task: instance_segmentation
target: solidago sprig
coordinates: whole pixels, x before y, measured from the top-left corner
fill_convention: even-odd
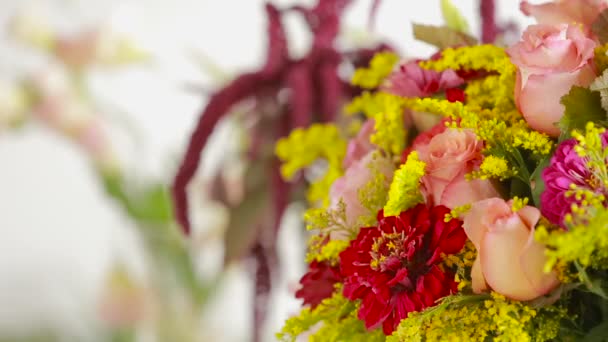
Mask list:
[[[426,164],[420,160],[416,151],[412,151],[409,155],[405,163],[395,172],[394,177],[389,190],[388,200],[384,208],[384,213],[386,216],[397,215],[403,211],[406,210],[423,201],[423,198],[419,188],[422,176],[424,176]]]

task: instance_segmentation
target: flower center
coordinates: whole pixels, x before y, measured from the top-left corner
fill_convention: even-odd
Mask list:
[[[403,232],[399,233],[395,232],[393,233],[382,233],[380,237],[375,238],[370,254],[371,254],[372,260],[370,264],[371,268],[377,271],[384,271],[388,269],[394,269],[397,264],[400,263],[401,256],[404,252],[404,244],[405,236]]]
[[[424,236],[416,234],[412,236],[407,236],[404,232],[383,233],[380,237],[375,238],[370,253],[372,259],[370,265],[373,270],[383,272],[395,273],[399,270],[404,268],[408,270],[409,277],[416,277],[417,274],[425,272],[424,262],[428,256],[425,252],[424,243]]]

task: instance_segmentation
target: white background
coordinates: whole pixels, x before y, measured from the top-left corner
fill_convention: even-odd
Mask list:
[[[29,330],[32,326],[59,325],[76,334],[87,333],[86,318],[92,315],[91,308],[107,267],[114,258],[127,258],[137,264],[137,244],[129,230],[129,223],[118,207],[107,199],[80,150],[43,126],[32,125],[20,132],[0,132],[0,332],[15,333]],[[104,20],[117,29],[130,34],[154,55],[154,64],[125,72],[95,73],[91,79],[93,88],[100,98],[127,113],[142,137],[142,146],[128,152],[135,172],[145,176],[169,179],[200,109],[204,104],[204,96],[186,91],[184,85],[192,83],[208,87],[214,84],[189,57],[194,51],[206,55],[230,75],[260,65],[265,46],[265,20],[261,0],[105,0],[74,0],[29,2],[17,0],[0,0],[0,26],[6,26],[7,20],[18,9],[39,5],[50,10],[55,25],[65,31],[73,31]],[[378,35],[388,38],[404,55],[424,57],[433,51],[430,47],[412,40],[410,22],[440,24],[439,0],[414,1],[402,0],[384,0],[378,14],[376,27]],[[242,265],[233,269],[203,323],[226,341],[243,341],[250,328],[250,286]],[[301,250],[286,246],[282,259],[289,266],[287,276],[280,282],[281,292],[276,295],[267,336],[268,341],[288,314],[295,312],[299,303],[288,299],[291,295],[286,286],[296,282],[304,266],[300,264]],[[21,58],[27,52],[9,41],[4,29],[0,27],[0,77],[11,77],[44,64],[42,60]],[[360,0],[348,10],[344,29],[354,35],[364,32],[370,0]],[[309,40],[298,20],[289,20],[288,25],[296,55],[305,49]],[[475,0],[452,0],[470,21],[473,33],[479,32]],[[518,0],[503,0],[498,2],[502,17],[515,19],[521,25],[528,22],[518,12]],[[294,231],[282,236],[282,242],[293,245]],[[280,4],[289,4],[295,1],[275,1]]]

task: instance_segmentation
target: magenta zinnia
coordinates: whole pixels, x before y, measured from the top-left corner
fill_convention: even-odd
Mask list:
[[[580,189],[588,189],[594,191],[604,191],[598,188],[597,183],[592,173],[587,167],[585,159],[579,156],[574,149],[577,144],[576,139],[572,138],[562,142],[558,147],[550,161],[550,165],[543,171],[542,176],[545,186],[545,190],[541,195],[541,213],[545,217],[552,223],[564,227],[564,217],[571,212],[572,205],[580,203],[575,196],[568,196],[567,193],[572,185]],[[607,147],[608,132],[602,133],[602,144]]]
[[[357,316],[365,322],[366,328],[372,329],[382,325],[385,334],[390,335],[402,319],[406,318],[410,312],[420,311],[435,304],[437,300],[457,291],[457,284],[454,280],[454,274],[441,266],[444,255],[457,253],[462,249],[467,239],[460,220],[454,219],[448,222],[444,222],[445,215],[451,211],[446,206],[427,207],[423,203],[396,216],[384,217],[383,212],[379,213],[377,227],[362,228],[356,239],[351,244],[340,256],[340,264],[342,273],[345,278],[343,292],[344,296],[352,300],[361,299],[361,306]]]

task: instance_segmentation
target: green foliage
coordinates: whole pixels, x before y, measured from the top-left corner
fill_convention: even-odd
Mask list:
[[[478,42],[476,39],[462,32],[456,30],[449,27],[418,24],[414,24],[412,26],[414,38],[434,46],[440,49],[443,49],[451,47],[466,45],[474,45]]]
[[[166,186],[161,184],[154,184],[142,189],[136,189],[128,188],[127,181],[119,175],[115,174],[103,175],[103,182],[107,193],[120,203],[131,217],[138,221],[150,223],[164,224],[173,222],[172,201],[169,192]]]
[[[441,9],[442,15],[446,25],[451,29],[460,32],[465,33],[469,33],[469,26],[466,20],[459,11],[457,7],[449,0],[441,0]]]
[[[592,122],[606,127],[606,113],[602,107],[600,94],[583,87],[573,86],[568,94],[564,95],[561,99],[561,103],[564,105],[565,109],[564,115],[558,124],[562,133],[559,140],[564,140],[571,137],[571,131],[576,130],[584,131],[587,122]]]
[[[305,308],[301,310],[300,314],[287,320],[281,332],[277,333],[277,338],[281,341],[296,341],[297,337],[306,332],[310,333],[308,340],[312,342],[347,342],[354,341],[367,342],[384,341],[385,337],[381,330],[377,329],[369,332],[365,327],[362,321],[357,318],[359,303],[348,300],[341,293],[339,286],[333,296],[322,301],[315,309]]]
[[[536,310],[524,302],[512,301],[493,292],[491,295],[455,295],[447,297],[438,305],[421,312],[413,313],[407,318],[401,322],[397,330],[387,338],[387,342],[416,341],[441,341],[446,340],[457,341],[548,341],[556,339],[559,334],[562,321],[567,319],[567,312],[562,306],[550,306]]]
[[[550,161],[550,157],[548,156],[541,161],[533,172],[530,176],[530,181],[533,204],[538,207],[540,206],[540,195],[544,192],[545,188],[545,184],[542,178],[542,173],[545,168],[549,165]]]

